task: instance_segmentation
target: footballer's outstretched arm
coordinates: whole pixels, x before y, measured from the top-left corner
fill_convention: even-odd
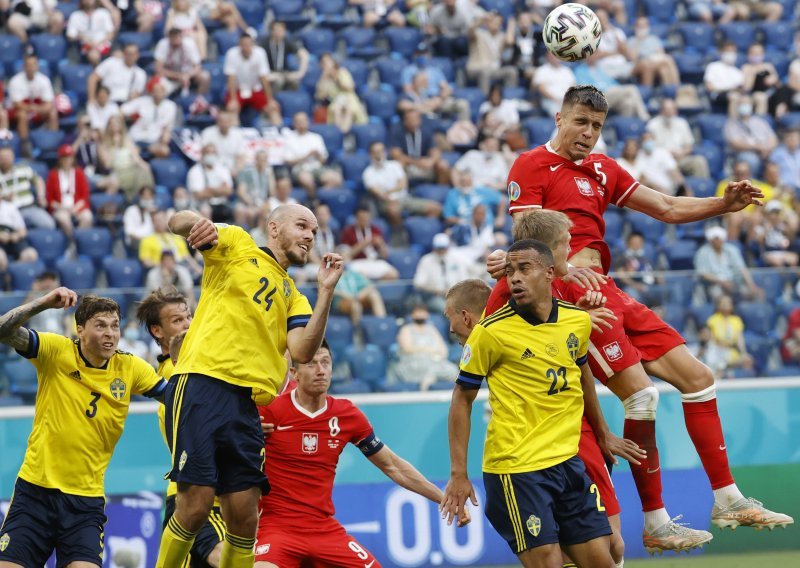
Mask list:
[[[448,419],[448,429],[451,467],[451,474],[439,510],[450,525],[454,518],[461,518],[466,512],[466,503],[467,499],[477,506],[477,499],[467,473],[467,458],[471,424],[471,414],[473,404],[479,389],[464,388],[461,384],[456,384],[452,396]]]
[[[367,458],[393,481],[402,487],[425,497],[437,504],[441,503],[443,495],[442,491],[421,474],[415,467],[392,451],[389,447],[384,445],[381,449]]]
[[[27,350],[29,342],[29,332],[22,325],[35,315],[48,309],[69,308],[77,304],[77,293],[65,287],[59,287],[45,295],[11,310],[0,317],[0,342],[8,345],[15,349],[22,351]]]
[[[171,232],[187,239],[189,245],[196,249],[199,249],[206,246],[213,246],[217,244],[219,236],[216,227],[211,220],[207,219],[192,211],[188,210],[183,210],[175,213],[169,218],[168,225]]]

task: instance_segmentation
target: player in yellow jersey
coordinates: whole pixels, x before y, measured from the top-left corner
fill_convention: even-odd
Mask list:
[[[184,334],[189,327],[192,318],[187,299],[172,286],[155,290],[142,300],[137,309],[137,318],[159,345],[161,353],[158,357],[159,365],[157,371],[162,377],[168,379],[173,375],[174,363],[170,355],[170,344],[173,339]],[[224,537],[224,526],[218,500],[215,501],[208,519],[197,536],[192,548],[190,566],[198,568],[218,568]],[[177,484],[170,481],[167,488],[164,523],[164,528],[175,509],[175,497],[177,493]],[[165,406],[159,406],[158,411],[159,425],[166,444],[169,445],[165,429]]]
[[[585,389],[588,402],[598,410],[592,375],[586,363],[591,321],[587,312],[553,298],[551,288],[555,273],[553,254],[543,242],[520,239],[508,249],[506,274],[512,297],[505,306],[476,325],[465,343],[449,416],[451,474],[441,508],[449,523],[461,513],[468,498],[475,504],[475,494],[467,475],[467,453],[472,405],[483,380],[487,380],[493,413],[488,426],[483,462],[486,516],[526,567],[561,568],[560,544],[580,568],[615,568],[608,545],[611,530],[596,486],[586,476],[584,465],[577,456]]]
[[[202,251],[205,262],[199,304],[182,346],[181,355],[166,396],[167,407],[166,428],[172,439],[173,467],[168,477],[179,485],[175,512],[163,532],[157,568],[174,568],[183,565],[198,532],[206,522],[216,494],[220,498],[226,530],[220,562],[222,568],[252,567],[258,517],[258,501],[269,487],[264,471],[264,443],[256,403],[269,404],[282,385],[288,368],[284,355],[287,347],[293,361],[304,364],[314,356],[322,341],[334,290],[344,268],[341,256],[327,252],[318,273],[318,299],[313,314],[308,301],[297,289],[287,271],[290,265],[304,265],[313,246],[318,224],[310,210],[295,204],[276,208],[267,219],[268,244],[260,249],[247,232],[236,226],[216,225],[189,210],[176,213],[169,221],[171,231],[186,238],[191,246]]]
[[[59,568],[88,568],[102,566],[105,517],[104,477],[115,446],[122,432],[132,395],[138,394],[161,399],[167,384],[147,362],[131,354],[117,351],[120,334],[120,308],[114,300],[91,295],[83,296],[75,312],[78,339],[74,341],[57,334],[41,333],[21,327],[31,316],[48,309],[68,308],[76,305],[77,295],[71,290],[62,287],[0,316],[0,340],[31,361],[36,368],[39,382],[32,431],[23,463],[16,482],[11,504],[0,533],[0,567],[42,567],[55,549]]]

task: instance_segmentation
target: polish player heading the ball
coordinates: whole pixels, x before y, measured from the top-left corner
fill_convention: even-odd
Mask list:
[[[597,51],[602,33],[601,25],[595,13],[589,8],[583,5],[575,3],[568,3],[560,6],[551,11],[545,19],[543,26],[543,38],[548,50],[555,56],[564,61],[573,62],[585,59]]]

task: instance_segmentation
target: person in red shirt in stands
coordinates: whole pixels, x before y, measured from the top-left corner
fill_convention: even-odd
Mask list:
[[[46,198],[48,209],[65,235],[70,239],[76,225],[80,228],[87,228],[93,225],[93,216],[90,208],[88,180],[82,168],[75,164],[74,150],[69,144],[59,146],[57,167],[50,171],[46,184]]]

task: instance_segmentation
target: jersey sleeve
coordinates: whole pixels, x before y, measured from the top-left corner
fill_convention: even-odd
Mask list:
[[[496,362],[498,352],[496,339],[481,325],[477,325],[472,331],[464,346],[460,363],[460,370],[456,383],[467,389],[478,389],[486,378]]]
[[[542,207],[543,184],[544,177],[537,174],[534,161],[529,155],[523,154],[515,160],[507,179],[507,186],[510,214],[527,209]]]
[[[40,333],[35,330],[28,329],[28,347],[26,351],[16,350],[18,354],[28,359],[37,362],[33,364],[43,364],[70,346],[71,340],[61,335],[50,333]]]
[[[506,277],[501,277],[494,286],[488,299],[484,313],[484,317],[488,317],[494,313],[507,303],[511,296]]]
[[[579,340],[578,355],[575,362],[580,366],[588,362],[588,350],[590,338],[592,330],[591,319],[588,313],[586,313],[582,325],[581,332],[579,335]]]
[[[372,426],[367,418],[359,408],[353,406],[352,417],[348,418],[352,423],[352,430],[350,438],[350,442],[357,446],[365,457],[370,457],[382,449],[385,445],[375,434]]]
[[[605,175],[607,175],[614,180],[614,184],[612,188],[612,196],[611,201],[618,207],[623,207],[634,191],[640,184],[633,176],[613,159],[603,160],[603,166],[609,170]],[[603,171],[597,171],[602,177]]]
[[[306,296],[299,291],[292,282],[292,292],[290,296],[287,314],[287,331],[300,327],[305,327],[308,323],[312,314],[312,309]]]
[[[249,235],[240,227],[232,225],[222,224],[216,224],[218,232],[218,241],[217,245],[202,251],[203,256],[206,261],[218,261],[227,256],[231,250],[235,250],[243,241],[245,237],[249,238]]]
[[[142,359],[136,356],[130,355],[130,371],[133,379],[132,386],[132,393],[144,395],[149,398],[158,398],[163,395],[168,383],[159,375],[155,371],[151,365]]]

